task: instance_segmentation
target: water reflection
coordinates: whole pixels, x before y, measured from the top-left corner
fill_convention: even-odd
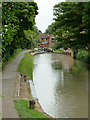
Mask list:
[[[87,69],[86,65],[83,64],[78,61],[73,60],[73,58],[68,56],[57,54],[42,54],[34,56],[34,63],[33,74],[33,78],[35,86],[37,96],[41,105],[45,112],[46,112],[50,115],[55,118],[87,118],[88,116],[88,78]]]

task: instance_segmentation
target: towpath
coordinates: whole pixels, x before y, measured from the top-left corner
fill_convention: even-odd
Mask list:
[[[2,94],[4,97],[2,99],[2,117],[5,118],[19,118],[18,114],[15,108],[13,98],[14,100],[14,87],[17,74],[16,70],[17,70],[18,65],[20,61],[24,56],[24,54],[26,51],[27,50],[23,51],[17,56],[17,58],[10,63],[5,67],[5,69],[2,74]]]

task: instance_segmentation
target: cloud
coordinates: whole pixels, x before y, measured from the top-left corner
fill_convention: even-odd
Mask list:
[[[40,31],[41,30],[43,32],[45,32],[45,28],[46,30],[49,24],[50,25],[53,21],[53,7],[54,5],[60,3],[58,2],[63,2],[66,0],[34,0],[37,4],[39,9],[39,13],[36,18],[36,25]]]

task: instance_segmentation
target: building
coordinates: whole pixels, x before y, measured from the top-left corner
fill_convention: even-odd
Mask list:
[[[44,34],[40,33],[39,37],[40,41],[40,47],[46,47],[51,48],[55,42],[56,42],[55,37],[52,33],[52,35],[48,34]]]
[[[73,57],[74,55],[72,54],[74,54],[71,48],[68,48],[65,52],[65,54]]]

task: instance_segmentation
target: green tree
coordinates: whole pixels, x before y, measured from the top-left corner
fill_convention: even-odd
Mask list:
[[[64,2],[60,3],[54,6],[54,13],[55,19],[54,17],[55,23],[55,28],[57,28],[55,32],[55,33],[57,36],[57,42],[59,42],[60,47],[67,48],[69,47],[72,48],[75,53],[75,57],[76,55],[77,54],[79,49],[83,49],[82,50],[87,48],[88,50],[90,46],[89,44],[88,37],[89,35],[90,37],[89,31],[90,33],[89,23],[90,25],[90,14],[89,16],[90,8],[90,2]]]
[[[35,19],[36,15],[38,14],[37,10],[38,10],[37,4],[34,2],[3,2],[2,5],[3,9],[2,10],[2,34],[3,32],[2,41],[2,45],[3,61],[5,61],[9,60],[11,56],[17,48],[27,48],[27,46],[26,46],[28,42],[24,33],[25,30],[30,30],[34,31]]]
[[[37,41],[37,38],[39,33],[37,28],[38,27],[34,26],[34,31],[29,30],[25,31],[27,30],[24,30],[25,37],[27,41],[25,46],[27,47],[25,48],[31,48],[29,49],[36,47],[37,43],[36,45]]]
[[[55,23],[53,22],[52,24],[48,26],[49,27],[45,30],[45,34],[49,33],[50,34],[54,34],[56,30]]]

